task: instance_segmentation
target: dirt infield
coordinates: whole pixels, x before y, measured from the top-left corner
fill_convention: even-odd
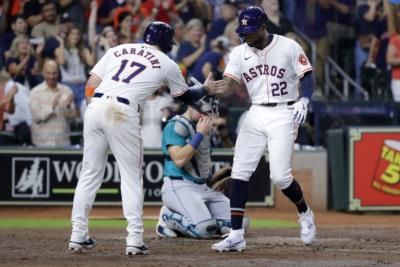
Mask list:
[[[98,245],[95,249],[79,255],[70,254],[67,250],[67,243],[71,229],[0,229],[0,266],[157,266],[227,266],[231,267],[238,266],[400,266],[400,216],[396,214],[389,215],[375,214],[351,214],[327,212],[316,213],[316,218],[318,229],[318,240],[311,246],[303,246],[298,236],[298,229],[250,229],[247,239],[247,251],[240,253],[217,253],[210,250],[210,245],[217,240],[194,240],[185,238],[160,240],[151,229],[145,229],[145,243],[150,249],[150,255],[130,257],[124,255],[124,245],[125,229],[96,228],[91,231],[98,241]],[[0,207],[0,218],[12,217],[49,218],[68,218],[70,213],[70,208],[8,208]],[[254,218],[266,218],[295,221],[297,216],[294,211],[288,212],[278,212],[273,209],[254,209],[248,209],[248,214]],[[111,208],[95,208],[92,213],[92,217],[121,217],[120,209]],[[158,209],[146,208],[144,216],[156,216]]]

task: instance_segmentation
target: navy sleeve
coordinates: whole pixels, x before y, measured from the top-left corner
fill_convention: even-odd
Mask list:
[[[315,79],[312,71],[309,71],[304,74],[304,75],[300,80],[301,86],[300,97],[306,97],[310,99],[314,90],[315,84]]]

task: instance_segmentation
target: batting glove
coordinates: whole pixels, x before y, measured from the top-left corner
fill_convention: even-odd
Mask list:
[[[309,99],[305,97],[301,97],[297,102],[293,104],[294,109],[292,118],[295,123],[299,124],[299,125],[304,123],[306,119],[308,109]]]
[[[191,76],[193,77],[190,78],[193,84],[194,85],[190,87],[194,89],[199,89],[204,87],[204,85],[198,81],[195,77]]]

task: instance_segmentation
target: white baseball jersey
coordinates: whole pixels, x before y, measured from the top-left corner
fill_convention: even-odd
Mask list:
[[[278,35],[274,35],[270,44],[262,50],[250,47],[247,43],[241,45],[234,48],[229,57],[229,61],[225,70],[224,75],[233,78],[239,82],[243,81],[247,88],[252,104],[289,102],[298,98],[299,79],[307,72],[313,70],[303,50],[298,43],[288,38]]]
[[[84,149],[82,169],[75,193],[71,218],[72,224],[72,231],[71,238],[72,244],[84,242],[89,239],[88,216],[96,194],[102,183],[109,150],[114,154],[121,176],[121,192],[124,215],[128,223],[127,229],[128,233],[126,240],[128,248],[134,246],[139,247],[143,246],[143,184],[142,180],[143,154],[143,149],[140,131],[140,113],[137,105],[143,102],[163,85],[169,86],[172,96],[178,96],[189,90],[177,65],[163,53],[154,47],[146,44],[125,44],[110,49],[94,67],[91,73],[101,79],[100,85],[96,88],[95,93],[104,93],[102,97],[94,97],[86,109],[84,119]],[[128,99],[130,103],[122,102],[121,98]]]
[[[140,103],[144,101],[162,86],[165,85],[171,90],[171,96],[179,96],[189,89],[183,78],[178,65],[162,52],[150,45],[146,44],[123,44],[108,50],[107,52],[93,68],[91,73],[103,81],[95,91],[96,92],[122,97],[127,99],[131,102]]]

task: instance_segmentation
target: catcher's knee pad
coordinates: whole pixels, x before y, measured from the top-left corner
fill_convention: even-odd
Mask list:
[[[291,176],[287,176],[280,178],[278,178],[271,176],[271,180],[275,185],[277,188],[281,190],[286,188],[292,183],[293,179],[293,177]]]

